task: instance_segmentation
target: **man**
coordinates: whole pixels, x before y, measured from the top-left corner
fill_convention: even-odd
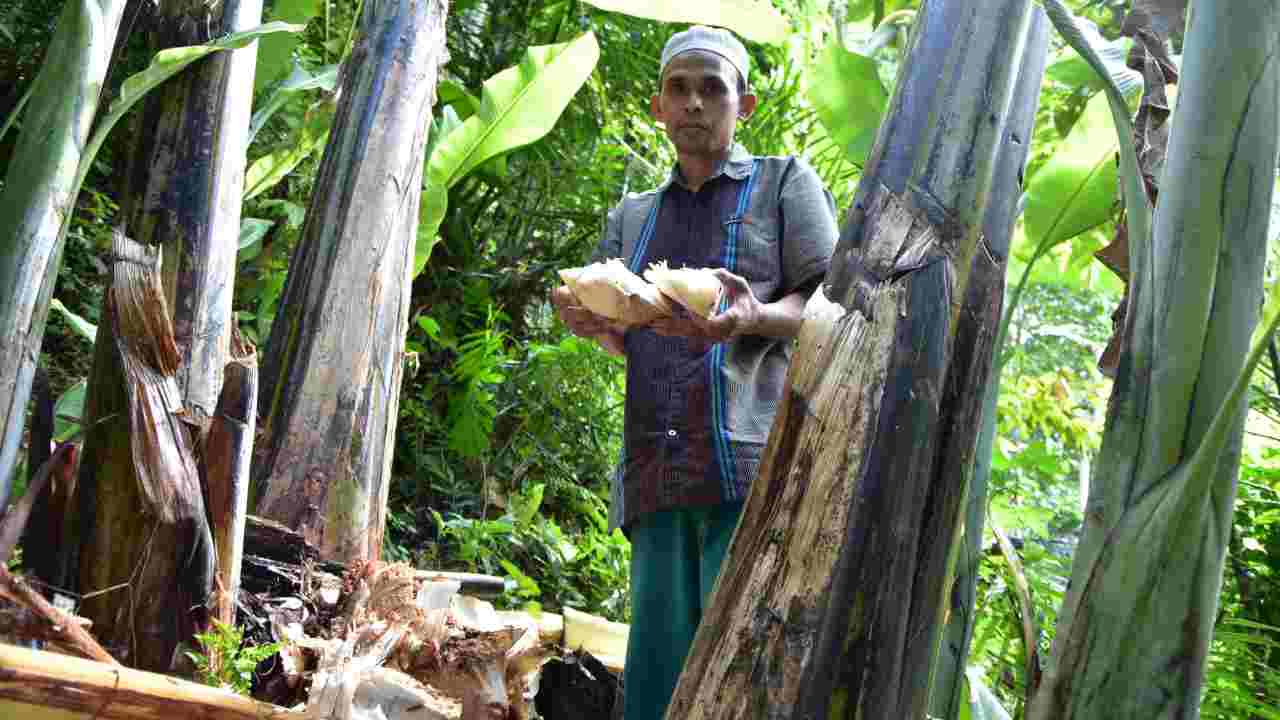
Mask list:
[[[626,196],[612,211],[595,260],[618,256],[636,273],[660,259],[675,267],[714,267],[726,290],[720,312],[707,320],[680,311],[643,328],[622,329],[578,306],[567,286],[555,289],[552,298],[564,323],[577,335],[596,339],[607,349],[628,358],[623,457],[619,472],[622,489],[622,524],[632,540],[632,620],[625,674],[625,720],[656,720],[663,717],[759,464],[780,396],[793,340],[800,326],[805,303],[826,272],[837,235],[833,203],[813,169],[799,158],[754,157],[733,141],[737,122],[750,118],[758,103],[748,86],[749,57],[742,44],[726,31],[698,26],[672,36],[662,53],[659,92],[651,98],[651,111],[677,150],[678,161],[668,181],[654,191]]]

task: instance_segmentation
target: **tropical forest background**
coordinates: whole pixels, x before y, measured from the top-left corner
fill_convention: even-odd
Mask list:
[[[457,0],[448,8],[448,63],[442,72],[432,129],[443,133],[477,113],[485,80],[520,63],[529,48],[567,43],[591,32],[600,57],[547,136],[490,160],[451,185],[436,241],[412,285],[412,309],[383,557],[423,567],[504,575],[517,581],[498,604],[555,611],[567,606],[627,621],[629,542],[608,521],[609,479],[620,451],[624,362],[567,333],[548,305],[557,269],[583,264],[600,236],[604,214],[626,192],[653,188],[669,170],[675,157],[647,112],[662,44],[678,26],[607,12],[580,0]],[[1093,255],[1114,238],[1121,206],[1116,188],[1116,136],[1100,83],[1079,57],[1054,36],[1024,183],[1027,202],[1015,234],[1008,288],[1020,288],[1000,356],[1000,395],[971,665],[1016,718],[1023,712],[1028,668],[1046,659],[1078,535],[1092,460],[1098,452],[1111,381],[1098,369],[1124,284]],[[349,51],[361,0],[273,0],[263,18],[305,25],[305,31],[260,39],[234,309],[243,336],[264,345],[282,296],[291,253],[299,239],[333,113],[336,68]],[[740,129],[739,139],[756,154],[803,154],[820,171],[842,212],[848,209],[907,42],[915,2],[888,0],[826,3],[774,0],[792,28],[782,43],[750,44],[760,111]],[[1274,345],[1253,379],[1235,515],[1202,715],[1211,718],[1280,718],[1280,378]],[[60,436],[70,435],[83,404],[113,224],[117,221],[126,143],[105,143],[76,204],[40,361],[59,400]],[[8,167],[22,118],[10,124],[48,49],[63,0],[0,0],[0,169]],[[124,78],[145,68],[153,56],[142,34],[128,32],[154,5],[130,2],[104,93],[117,94]],[[1126,0],[1071,0],[1071,9],[1095,22],[1120,75],[1129,40],[1120,35]],[[1268,284],[1280,276],[1280,224],[1273,215]]]

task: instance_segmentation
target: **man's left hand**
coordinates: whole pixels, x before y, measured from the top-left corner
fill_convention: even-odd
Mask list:
[[[704,339],[713,342],[722,342],[741,335],[754,334],[760,326],[766,311],[764,306],[753,293],[748,282],[742,277],[723,269],[715,269],[715,274],[722,283],[727,304],[723,311],[708,318],[697,317],[673,301],[674,311],[672,316],[653,320],[648,327],[660,335]]]

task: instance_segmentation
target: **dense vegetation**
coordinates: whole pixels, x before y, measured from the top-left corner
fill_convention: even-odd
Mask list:
[[[669,147],[647,113],[659,51],[673,27],[603,12],[576,0],[459,0],[449,8],[449,58],[436,111],[438,124],[465,120],[484,80],[517,62],[529,46],[565,42],[590,29],[602,48],[596,70],[547,138],[483,166],[451,189],[438,245],[413,287],[409,370],[403,387],[385,556],[425,567],[474,570],[511,576],[518,584],[501,602],[507,606],[576,607],[620,620],[628,618],[628,543],[608,522],[609,478],[620,450],[622,362],[567,334],[545,302],[558,268],[582,263],[596,243],[605,211],[625,192],[655,186],[674,161]],[[1034,262],[1005,347],[978,617],[970,662],[1016,718],[1024,711],[1027,655],[1046,658],[1079,531],[1091,460],[1097,453],[1110,383],[1096,365],[1112,331],[1109,315],[1120,299],[1121,285],[1092,255],[1114,236],[1119,213],[1111,165],[1114,133],[1095,84],[1056,44],[1026,175],[1031,191],[1057,196],[1095,185],[1091,168],[1070,174],[1062,157],[1083,147],[1100,148],[1098,170],[1112,185],[1100,208],[1069,208],[1078,224],[1042,258],[1035,255],[1044,227],[1019,228],[1010,285]],[[348,52],[358,0],[275,0],[266,16],[308,24],[300,38],[262,41],[255,109],[280,102],[254,135],[248,156],[262,180],[246,203],[235,307],[241,331],[265,344],[306,210],[333,107],[332,83],[303,81],[321,77]],[[802,153],[815,163],[843,210],[848,208],[865,148],[856,134],[836,137],[821,120],[831,101],[818,86],[834,81],[832,67],[864,70],[850,94],[875,118],[892,83],[905,39],[905,0],[819,4],[805,0],[778,1],[797,30],[786,44],[751,45],[762,109],[741,131],[740,139],[756,153]],[[1280,362],[1274,350],[1254,378],[1237,507],[1203,713],[1214,718],[1280,718],[1280,451]],[[41,358],[67,413],[74,416],[92,346],[86,335],[100,316],[102,261],[118,206],[119,144],[107,144],[81,194],[55,296],[68,311],[51,316]],[[8,120],[37,68],[61,6],[56,0],[29,0],[0,9],[0,123]],[[119,42],[107,92],[149,61],[145,43],[132,33]],[[1098,23],[1104,38],[1118,38],[1125,1],[1077,0],[1070,5]],[[837,39],[875,62],[851,60],[829,47]],[[0,136],[0,168],[7,166],[16,133]],[[1273,239],[1268,283],[1280,276],[1280,247]],[[126,28],[151,6],[137,1],[126,12]],[[1034,648],[1025,642],[1024,619],[1035,628]]]

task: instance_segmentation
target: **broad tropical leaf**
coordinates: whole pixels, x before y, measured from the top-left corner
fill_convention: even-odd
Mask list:
[[[1096,27],[1087,21],[1081,20],[1081,33],[1094,45],[1099,60],[1122,93],[1127,97],[1142,91],[1143,78],[1141,73],[1127,66],[1126,59],[1132,43],[1131,39],[1124,37],[1108,42],[1098,32]],[[1075,88],[1088,88],[1095,91],[1104,90],[1105,83],[1091,64],[1076,51],[1069,47],[1063,47],[1055,55],[1046,70],[1047,78]]]
[[[82,156],[77,177],[73,188],[77,193],[96,156],[98,150],[115,124],[148,92],[199,59],[221,50],[232,50],[244,47],[256,39],[278,33],[300,33],[304,26],[278,22],[271,22],[252,29],[231,34],[204,45],[177,47],[159,51],[146,69],[127,78],[105,117],[101,121],[90,139]]]
[[[246,217],[241,220],[237,258],[238,262],[250,260],[257,256],[261,250],[261,242],[265,235],[274,225],[273,221],[263,219]]]
[[[875,61],[869,57],[848,50],[833,42],[821,53],[812,70],[807,95],[824,127],[835,143],[843,148],[848,160],[861,167],[874,142],[889,96],[879,76]]]
[[[258,132],[265,124],[294,94],[314,89],[322,89],[330,93],[334,91],[338,75],[338,65],[328,65],[313,74],[295,65],[289,77],[273,91],[266,103],[252,115],[247,142],[251,143]]]
[[[490,158],[536,141],[549,132],[569,102],[591,74],[599,58],[599,47],[593,33],[588,32],[576,40],[565,44],[530,47],[518,66],[502,71],[485,82],[479,111],[437,144],[428,162],[428,177],[447,189],[472,170]]]
[[[294,65],[292,53],[299,41],[297,35],[278,35],[265,38],[259,42],[257,53],[257,64],[255,72],[255,93],[291,71]],[[321,13],[322,5],[320,0],[276,0],[267,16],[270,20],[303,25]]]
[[[673,23],[703,24],[727,28],[752,41],[764,43],[776,43],[785,40],[789,32],[789,26],[784,16],[767,0],[698,0],[694,2],[687,0],[586,0],[591,4],[603,10],[617,12],[641,18]]]
[[[79,430],[82,424],[87,387],[87,380],[81,379],[62,394],[55,403],[55,423],[54,440],[58,442],[64,442],[76,434]]]
[[[91,342],[96,341],[97,326],[91,323],[79,315],[71,311],[58,298],[53,298],[50,302],[50,308],[60,313],[69,325],[75,332]]]
[[[1115,157],[1118,147],[1118,140],[1107,97],[1101,93],[1092,99],[1049,161],[1031,177],[1025,195],[1025,221],[1030,253],[1019,253],[1030,259],[1042,255],[1056,245],[1105,222],[1113,215],[1116,200],[1117,172]]]
[[[244,185],[244,200],[248,200],[266,191],[281,181],[299,164],[313,153],[325,146],[332,120],[331,106],[326,106],[325,112],[315,108],[310,112],[295,144],[280,148],[254,161],[247,170]]]
[[[1076,50],[1104,82],[1104,92],[1110,105],[1120,153],[1120,174],[1126,210],[1127,228],[1130,241],[1130,267],[1136,271],[1144,261],[1138,256],[1149,246],[1152,209],[1148,201],[1138,163],[1134,141],[1134,129],[1124,90],[1112,76],[1106,62],[1101,56],[1098,44],[1101,39],[1091,23],[1075,17],[1060,0],[1041,0],[1052,23],[1069,45]]]
[[[447,209],[447,190],[467,174],[488,161],[512,150],[537,141],[550,131],[572,98],[590,76],[599,58],[599,47],[593,33],[589,32],[569,43],[528,48],[519,65],[500,72],[485,82],[479,107],[474,114],[455,127],[456,118],[445,112],[445,121],[434,125],[426,167],[415,257],[415,275],[423,268],[436,241],[436,233]]]

